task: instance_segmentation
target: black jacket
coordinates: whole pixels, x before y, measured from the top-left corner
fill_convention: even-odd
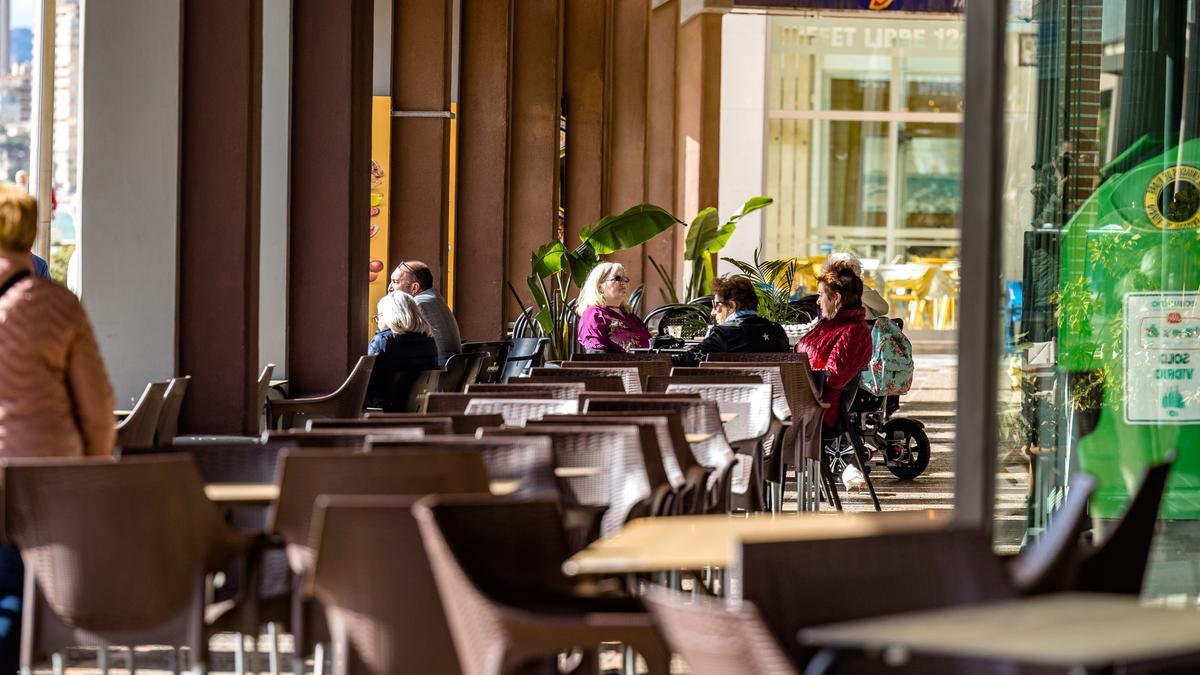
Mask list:
[[[684,353],[676,356],[675,360],[678,365],[692,365],[706,359],[709,353],[744,352],[785,352],[791,350],[786,334],[780,325],[756,315],[748,315],[730,320],[722,324],[711,327],[708,334],[702,342]]]
[[[374,334],[368,349],[368,355],[378,355],[368,384],[367,403],[368,407],[377,407],[389,412],[405,412],[409,391],[420,371],[438,369],[438,351],[434,338],[416,333],[395,334],[389,328]]]

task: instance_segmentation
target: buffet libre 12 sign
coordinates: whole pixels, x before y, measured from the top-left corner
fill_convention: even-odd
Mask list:
[[[1187,424],[1200,422],[1200,292],[1155,292],[1151,293],[1130,293],[1125,296],[1125,421],[1131,424]]]

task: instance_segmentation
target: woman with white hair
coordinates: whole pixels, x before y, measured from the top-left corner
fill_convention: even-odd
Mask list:
[[[582,288],[577,301],[576,310],[580,317],[578,328],[578,341],[587,353],[614,352],[628,352],[636,348],[649,347],[650,335],[643,322],[634,314],[627,301],[630,293],[630,280],[621,264],[612,262],[602,262],[593,269]]]
[[[864,279],[861,301],[862,305],[867,309],[870,318],[887,316],[891,306],[878,292],[866,285]],[[861,261],[852,252],[836,252],[829,255],[823,264],[821,271],[822,277],[835,263],[843,263],[849,267],[859,279],[863,279]]]
[[[377,305],[378,313],[375,318],[379,331],[372,337],[367,354],[377,356],[368,386],[367,406],[390,412],[405,412],[409,390],[419,371],[438,369],[438,352],[430,325],[422,316],[414,298],[405,292],[396,291],[384,296]]]

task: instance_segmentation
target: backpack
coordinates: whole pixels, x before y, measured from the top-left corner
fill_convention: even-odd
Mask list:
[[[896,323],[886,317],[881,317],[875,321],[871,332],[872,344],[872,354],[867,366],[862,372],[861,387],[876,396],[883,396],[904,394],[910,389],[914,372],[911,343],[904,335]]]

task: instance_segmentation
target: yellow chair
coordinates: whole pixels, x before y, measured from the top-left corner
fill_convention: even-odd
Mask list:
[[[885,297],[893,308],[893,314],[897,313],[895,303],[904,301],[908,310],[908,320],[905,328],[924,328],[932,324],[933,320],[932,309],[930,294],[934,279],[938,271],[937,267],[928,267],[920,277],[892,280],[887,283]]]

